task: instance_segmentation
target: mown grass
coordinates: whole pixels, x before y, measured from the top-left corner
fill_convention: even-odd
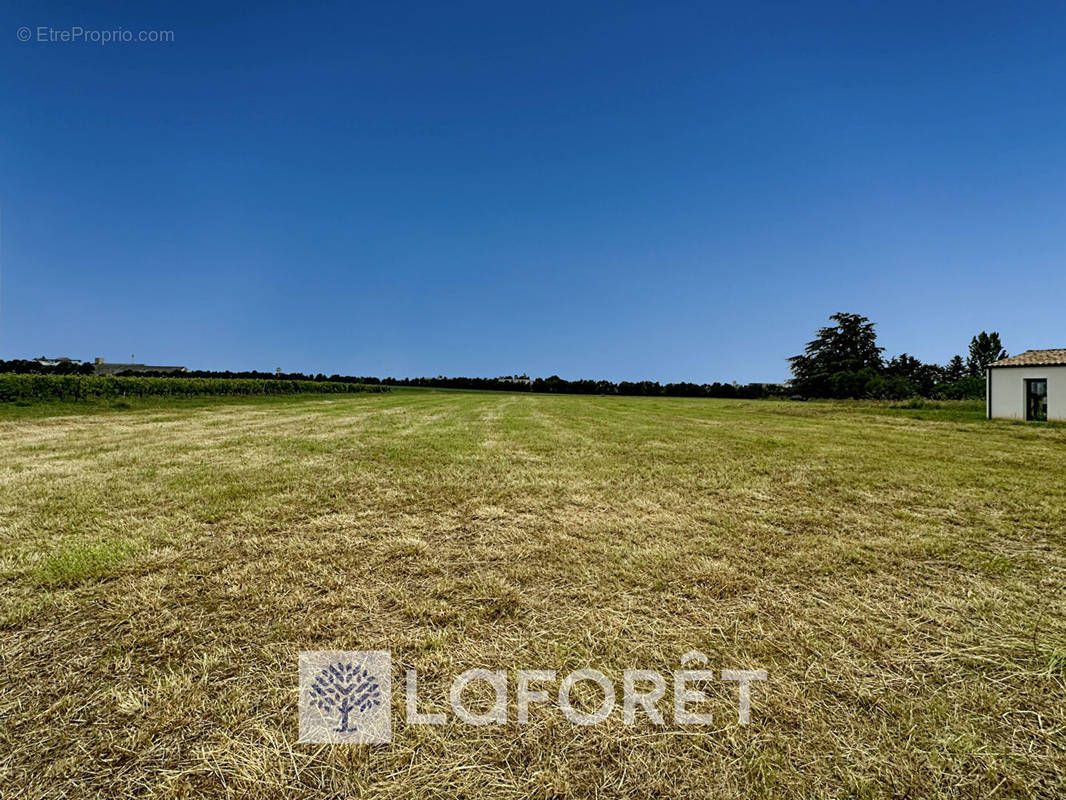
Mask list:
[[[311,797],[1057,797],[1066,790],[1066,602],[1066,429],[983,421],[979,408],[893,408],[888,405],[411,392],[372,396],[184,401],[56,416],[10,416],[0,421],[0,667],[0,782],[6,796]],[[598,668],[617,681],[625,667],[672,671],[692,648],[706,652],[715,668],[764,668],[770,679],[754,688],[752,725],[737,725],[735,687],[709,685],[712,729],[626,727],[616,713],[605,725],[581,729],[543,707],[523,726],[503,727],[404,726],[402,670],[418,668],[427,711],[443,709],[447,682],[464,669]],[[296,745],[296,657],[304,649],[390,649],[394,664],[394,744],[386,747]]]

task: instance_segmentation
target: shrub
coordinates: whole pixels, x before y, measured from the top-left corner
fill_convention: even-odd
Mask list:
[[[970,399],[985,399],[986,381],[984,377],[978,376],[967,376],[953,383],[940,385],[936,389],[934,396],[939,399],[961,400]]]
[[[866,386],[866,396],[876,399],[887,399],[898,400],[912,397],[918,395],[918,390],[914,383],[907,378],[892,376],[878,376],[872,378]]]
[[[354,383],[278,380],[204,378],[172,378],[54,375],[0,374],[0,402],[43,401],[75,401],[123,397],[169,396],[174,397],[216,395],[220,396],[301,394],[305,393],[324,394],[375,392],[389,392],[388,387]]]
[[[862,398],[868,396],[868,388],[871,383],[880,377],[871,367],[855,371],[837,372],[828,377],[828,383],[829,389],[828,396],[836,398]]]

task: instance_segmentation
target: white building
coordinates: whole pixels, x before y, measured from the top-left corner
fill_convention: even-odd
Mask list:
[[[37,363],[43,366],[57,366],[64,364],[80,365],[84,362],[66,357],[49,358],[42,356],[36,360]]]
[[[987,417],[1037,421],[1055,420],[1066,421],[1066,349],[1032,350],[994,362],[987,370]]]

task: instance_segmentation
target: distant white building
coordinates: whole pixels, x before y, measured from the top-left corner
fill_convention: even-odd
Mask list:
[[[34,361],[43,366],[58,366],[63,364],[82,365],[82,361],[73,359],[66,357],[49,358],[42,356]]]
[[[987,370],[987,417],[1034,421],[1060,420],[1066,422],[1066,349],[1032,350],[994,362]]]
[[[189,372],[188,368],[184,366],[168,366],[150,365],[138,363],[116,363],[106,362],[101,356],[94,359],[93,365],[95,374],[104,376],[115,375],[125,372],[148,372],[172,374]]]

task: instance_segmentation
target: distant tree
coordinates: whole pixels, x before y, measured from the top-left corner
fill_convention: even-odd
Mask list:
[[[954,383],[966,376],[967,372],[966,364],[961,355],[955,355],[948,363],[944,370],[944,378],[948,383]]]
[[[987,333],[983,331],[977,335],[973,337],[969,346],[969,356],[967,360],[968,373],[972,376],[982,376],[989,365],[997,360],[1007,357],[1007,352],[1002,346],[998,332]]]
[[[862,389],[862,394],[852,395],[877,399],[905,399],[921,393],[915,383],[905,377],[881,374],[875,374],[870,370],[865,370],[862,374],[866,374],[868,379]]]
[[[906,353],[902,353],[886,362],[884,368],[884,373],[890,376],[901,377],[910,379],[921,371],[924,366],[920,360]]]
[[[836,313],[829,318],[837,325],[824,327],[818,330],[816,338],[807,344],[803,354],[795,356],[789,359],[793,377],[793,387],[802,392],[815,396],[835,395],[840,396],[858,396],[852,393],[860,381],[850,379],[832,382],[831,377],[839,373],[858,373],[868,370],[879,372],[883,365],[881,354],[884,350],[877,345],[875,325],[865,317],[856,314]]]
[[[940,399],[950,399],[954,400],[969,399],[984,399],[986,386],[984,377],[966,375],[958,381],[942,384],[936,388],[933,397]]]
[[[904,353],[887,361],[884,368],[884,376],[891,378],[898,378],[910,384],[911,388],[911,395],[916,393],[925,396],[930,396],[936,386],[944,381],[944,369],[935,364],[924,364],[918,359]],[[896,382],[893,391],[902,391],[904,384]]]
[[[37,360],[16,359],[18,360],[0,361],[0,373],[40,374],[47,375],[92,375],[95,369],[91,363],[77,363],[72,361],[62,362],[52,365],[42,364]]]

